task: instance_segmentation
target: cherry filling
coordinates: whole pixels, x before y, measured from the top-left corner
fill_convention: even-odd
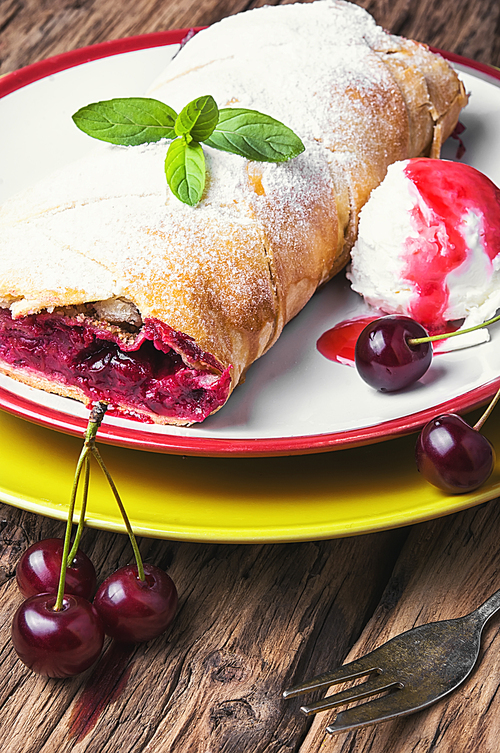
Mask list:
[[[117,327],[105,327],[99,321],[83,316],[73,318],[60,314],[41,314],[13,321],[9,309],[0,309],[0,361],[16,369],[42,375],[60,384],[78,387],[92,401],[107,400],[112,410],[147,421],[142,412],[147,411],[163,417],[191,421],[201,421],[226,401],[230,385],[230,368],[224,369],[214,357],[202,351],[190,337],[175,331],[156,319],[146,319],[140,330],[133,334],[120,332]]]

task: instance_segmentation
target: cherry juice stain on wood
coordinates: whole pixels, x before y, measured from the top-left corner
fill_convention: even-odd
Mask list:
[[[106,653],[99,659],[94,671],[81,694],[75,703],[70,720],[69,731],[69,736],[79,742],[85,738],[94,727],[105,709],[111,704],[117,701],[126,687],[134,662],[128,662],[135,646],[127,644],[112,643]]]

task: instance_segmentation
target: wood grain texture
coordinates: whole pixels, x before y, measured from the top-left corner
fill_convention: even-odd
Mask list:
[[[175,621],[165,636],[141,646],[124,647],[108,642],[103,658],[82,676],[65,681],[36,677],[17,660],[9,640],[11,617],[21,600],[13,575],[20,551],[31,542],[62,531],[63,525],[3,506],[0,511],[4,583],[0,587],[0,640],[2,661],[0,667],[0,748],[11,753],[64,751],[100,751],[104,753],[160,751],[210,753],[225,751],[256,753],[263,751],[297,751],[309,723],[294,706],[281,699],[282,688],[298,677],[323,671],[333,662],[340,663],[375,608],[408,532],[403,529],[364,537],[314,543],[274,545],[204,545],[141,540],[141,551],[146,559],[168,570],[180,592],[180,608]],[[82,545],[95,564],[101,580],[132,557],[127,537],[87,530]]]
[[[348,661],[367,653],[396,635],[417,625],[468,614],[500,587],[498,564],[500,553],[500,509],[496,501],[455,516],[413,527],[375,613],[348,657]],[[500,679],[500,619],[496,614],[485,627],[479,663],[471,678],[456,692],[428,709],[416,714],[359,731],[331,736],[325,735],[325,727],[332,715],[327,712],[317,716],[301,748],[300,753],[310,753],[325,749],[330,753],[369,753],[410,753],[478,751],[492,753],[497,750],[500,737],[500,701],[498,694]]]
[[[266,4],[266,0],[248,3],[243,0],[146,0],[123,0],[119,3],[105,0],[0,0],[0,75],[46,57],[87,45],[122,37],[171,29],[208,25],[226,16],[246,9]],[[500,4],[495,0],[458,0],[454,3],[431,0],[396,0],[359,0],[358,4],[367,9],[381,25],[397,34],[417,39],[431,45],[498,66],[500,62]]]
[[[4,73],[53,55],[87,45],[123,37],[164,30],[207,25],[245,8],[245,3],[240,0],[225,0],[215,3],[209,0],[123,0],[119,3],[106,0],[27,0],[23,2],[8,0],[0,9],[0,73]]]
[[[433,0],[405,0],[401,2],[391,2],[391,0],[362,0],[359,4],[369,11],[381,25],[399,35],[410,37],[436,47],[453,52],[493,65],[500,65],[500,6],[497,0],[458,0],[454,2],[437,2]]]

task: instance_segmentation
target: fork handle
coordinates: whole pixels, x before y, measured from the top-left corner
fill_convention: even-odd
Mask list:
[[[477,615],[482,621],[484,625],[490,617],[500,610],[500,590],[497,591],[484,602],[484,603],[471,613]]]

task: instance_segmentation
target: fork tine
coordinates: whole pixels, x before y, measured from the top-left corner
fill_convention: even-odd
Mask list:
[[[330,672],[315,677],[310,680],[287,689],[283,693],[283,698],[289,698],[294,697],[303,693],[307,693],[322,688],[375,673],[379,674],[382,670],[377,661],[377,655],[379,648],[360,658],[342,666]]]
[[[409,714],[418,709],[418,704],[408,703],[408,697],[406,693],[396,690],[387,695],[372,700],[360,705],[339,712],[334,722],[327,727],[327,732],[331,734],[350,730],[384,721],[407,714]]]
[[[401,687],[400,683],[388,678],[382,674],[377,674],[370,677],[363,683],[328,696],[316,702],[306,706],[302,706],[301,710],[304,714],[309,715],[343,704],[347,704],[375,694]]]

